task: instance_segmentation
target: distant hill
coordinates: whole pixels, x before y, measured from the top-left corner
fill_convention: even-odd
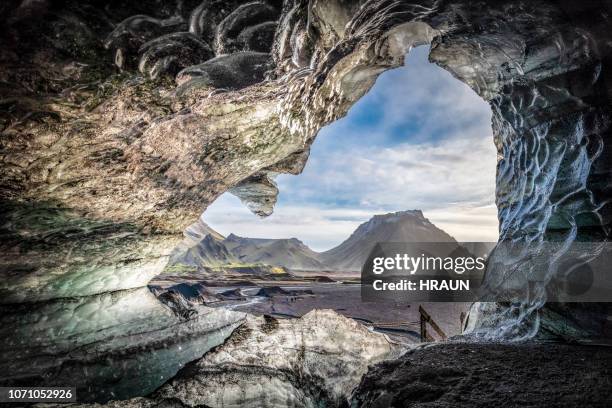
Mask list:
[[[174,262],[197,266],[212,267],[243,265],[267,265],[284,267],[290,270],[319,271],[359,271],[374,246],[379,242],[456,242],[453,237],[437,227],[426,218],[420,210],[411,210],[375,216],[358,227],[348,239],[333,249],[320,253],[314,251],[296,238],[282,239],[248,238],[230,234],[226,239],[204,223],[200,221],[187,229],[185,242],[177,250],[173,258]]]
[[[267,239],[245,238],[230,234],[223,242],[228,249],[240,262],[250,264],[265,264],[284,267],[289,269],[300,270],[323,270],[325,267],[318,259],[319,254],[315,252],[299,240],[295,238],[285,239]]]

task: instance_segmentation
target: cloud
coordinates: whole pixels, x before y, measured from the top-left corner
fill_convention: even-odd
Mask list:
[[[374,214],[370,211],[354,208],[324,208],[314,205],[278,205],[274,213],[269,217],[262,219],[255,216],[242,205],[238,199],[230,194],[224,194],[209,207],[203,216],[203,220],[220,233],[226,236],[231,233],[254,238],[298,238],[315,250],[321,251],[329,249],[337,245],[349,236],[362,222],[366,221]]]
[[[327,152],[323,158],[319,158],[299,176],[280,176],[278,180],[282,195],[288,195],[291,202],[317,202],[329,205],[338,202],[354,205],[366,201],[373,207],[393,209],[413,208],[428,209],[442,208],[457,204],[480,206],[493,203],[494,192],[496,157],[493,142],[484,138],[461,139],[457,138],[438,144],[403,144],[392,147],[352,148],[345,151]]]
[[[360,224],[375,214],[408,209],[422,209],[430,220],[459,240],[492,241],[497,240],[497,223],[494,195],[496,156],[490,123],[491,115],[489,106],[470,89],[442,69],[427,62],[428,48],[422,47],[412,50],[405,67],[382,74],[371,91],[354,106],[346,117],[321,130],[311,150],[311,155],[303,173],[297,176],[281,175],[277,178],[280,190],[279,201],[272,216],[263,220],[251,215],[235,198],[224,195],[207,210],[203,219],[226,235],[231,232],[246,236],[278,238],[297,237],[316,249],[327,249],[341,242]]]
[[[495,205],[492,204],[479,207],[461,206],[456,206],[428,211],[424,213],[433,223],[444,230],[459,241],[466,242],[496,242],[498,238],[498,232],[497,209]]]
[[[400,143],[404,142],[417,143],[437,141],[456,136],[458,130],[463,134],[485,137],[491,137],[490,119],[491,115],[489,106],[466,85],[457,80],[448,72],[427,61],[428,47],[418,47],[408,56],[405,67],[383,73],[378,79],[372,90],[353,106],[347,117],[327,127],[320,132],[321,140],[316,142],[322,145],[331,143],[330,138],[336,139],[336,144],[352,144],[361,142],[366,138],[368,142],[379,143]]]

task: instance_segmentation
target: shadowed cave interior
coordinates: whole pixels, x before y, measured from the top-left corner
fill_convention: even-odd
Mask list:
[[[0,179],[2,233],[0,269],[1,318],[0,384],[5,385],[77,386],[80,402],[113,402],[118,406],[225,406],[404,406],[438,401],[441,406],[487,406],[497,400],[492,393],[479,393],[472,378],[445,366],[434,372],[403,372],[432,348],[405,350],[356,322],[329,311],[314,311],[299,319],[278,320],[196,305],[184,314],[161,303],[145,286],[162,271],[183,233],[217,197],[229,190],[243,196],[255,213],[263,213],[275,192],[270,174],[300,174],[318,130],[341,117],[371,87],[380,72],[402,65],[407,49],[430,43],[430,59],[471,88],[491,106],[494,139],[498,154],[496,192],[501,245],[487,268],[486,284],[493,289],[507,284],[522,290],[528,276],[537,276],[529,297],[517,302],[477,303],[470,308],[461,345],[435,345],[446,353],[476,352],[493,361],[500,350],[487,341],[501,342],[512,349],[508,370],[516,367],[526,382],[511,385],[534,392],[536,401],[555,400],[558,387],[571,394],[591,388],[590,406],[604,406],[609,400],[609,351],[599,345],[611,338],[607,303],[546,303],[546,289],[556,272],[554,259],[574,243],[590,243],[588,255],[598,256],[610,235],[610,6],[606,2],[500,1],[493,2],[372,0],[366,1],[196,1],[137,2],[67,1],[12,2],[1,5],[3,48],[0,55],[2,173]],[[547,340],[578,344],[566,354],[584,354],[583,364],[571,359],[569,370],[586,370],[591,378],[577,383],[572,376],[561,376],[555,390],[529,387],[530,368],[523,364],[527,354],[550,359]],[[481,374],[488,388],[504,383],[490,374]],[[529,340],[529,353],[512,346],[518,340]],[[540,277],[541,257],[554,260]]]

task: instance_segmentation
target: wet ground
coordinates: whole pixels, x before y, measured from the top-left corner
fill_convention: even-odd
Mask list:
[[[420,342],[420,305],[440,327],[446,336],[452,336],[460,333],[460,314],[467,311],[469,303],[458,302],[450,303],[416,303],[406,304],[367,302],[361,301],[361,286],[355,276],[333,276],[334,280],[330,282],[318,282],[319,278],[315,276],[304,275],[299,277],[279,278],[273,280],[253,279],[243,276],[238,279],[215,280],[175,279],[154,283],[168,288],[177,282],[203,283],[210,292],[220,296],[221,300],[206,305],[214,307],[223,307],[259,315],[265,314],[280,318],[290,318],[299,317],[314,309],[332,309],[343,315],[354,319],[380,332],[384,332],[392,338],[404,342]],[[441,338],[430,327],[429,332],[435,340]]]

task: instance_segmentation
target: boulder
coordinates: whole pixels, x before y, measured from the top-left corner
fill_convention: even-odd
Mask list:
[[[383,335],[371,332],[365,327],[330,310],[314,310],[301,318],[277,320],[270,317],[249,317],[247,323],[234,332],[224,344],[187,367],[154,394],[152,398],[158,401],[177,401],[188,406],[204,405],[209,406],[272,407],[295,407],[342,406],[370,365],[399,355],[402,349],[392,343]]]

